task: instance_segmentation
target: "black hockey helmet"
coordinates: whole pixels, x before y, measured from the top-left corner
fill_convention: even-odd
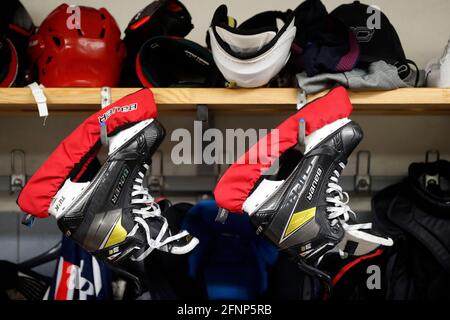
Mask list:
[[[14,64],[18,64],[18,69],[12,83],[7,84],[6,86],[10,86],[14,84],[20,86],[25,84],[25,80],[26,68],[28,67],[27,50],[30,37],[35,32],[35,26],[28,12],[19,0],[6,0],[0,2],[0,35],[4,37],[1,41],[3,47],[2,51],[0,64],[3,71],[7,68],[12,69],[17,68]],[[5,86],[3,82],[7,79],[0,79],[1,86]],[[5,44],[5,38],[9,39],[10,44]],[[8,67],[5,67],[8,61],[13,64]],[[12,58],[4,60],[6,56],[10,56]],[[14,54],[15,53],[16,57],[14,60]]]
[[[193,25],[191,21],[191,15],[183,4],[177,0],[157,0],[152,2],[134,16],[129,23],[125,31],[125,36],[124,40],[128,54],[124,66],[122,76],[122,85],[127,86],[135,86],[140,84],[134,68],[137,54],[142,45],[148,40],[156,36],[169,36],[184,37],[193,29]]]
[[[159,36],[151,39],[144,44],[138,54],[136,61],[136,71],[140,81],[146,87],[224,87],[225,81],[215,64],[212,55],[209,50],[192,41],[186,39],[166,36]]]

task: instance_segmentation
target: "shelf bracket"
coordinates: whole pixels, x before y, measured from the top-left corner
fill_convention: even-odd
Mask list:
[[[303,108],[307,103],[307,100],[306,91],[301,88],[298,89],[297,98],[297,104],[296,109],[299,110]]]
[[[111,88],[109,87],[102,87],[101,90],[101,108],[103,109],[112,103],[111,92]]]

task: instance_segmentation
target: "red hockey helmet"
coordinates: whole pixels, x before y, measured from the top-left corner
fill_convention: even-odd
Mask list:
[[[55,9],[43,22],[38,31],[31,39],[29,49],[30,59],[33,65],[33,72],[39,82],[49,87],[88,87],[117,86],[122,65],[126,50],[121,38],[121,32],[116,22],[109,12],[103,8],[98,9],[81,6],[70,6],[63,4]]]

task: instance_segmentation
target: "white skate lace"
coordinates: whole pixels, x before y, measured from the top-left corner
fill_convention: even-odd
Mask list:
[[[325,200],[333,206],[327,206],[328,217],[331,221],[331,226],[335,226],[336,224],[340,222],[345,231],[367,229],[372,229],[372,223],[352,224],[348,224],[351,215],[356,219],[356,212],[352,211],[348,204],[349,200],[349,196],[347,192],[344,192],[342,188],[338,183],[339,178],[340,174],[338,170],[334,170],[329,182],[326,191],[327,194],[332,195]],[[345,168],[345,164],[340,161],[339,166],[343,169]],[[339,248],[339,254],[344,257],[345,253]]]
[[[165,246],[171,242],[175,241],[188,235],[188,231],[183,231],[175,235],[169,236],[163,241],[161,241],[167,231],[169,226],[166,218],[161,215],[161,211],[159,205],[155,202],[153,197],[149,193],[148,188],[143,187],[145,173],[149,168],[148,164],[143,164],[145,172],[138,172],[138,176],[135,180],[133,187],[131,204],[142,205],[146,205],[141,208],[133,208],[132,213],[137,216],[134,217],[135,224],[128,236],[133,236],[141,227],[144,231],[146,236],[146,241],[149,247],[141,254],[137,257],[130,258],[135,261],[141,261],[147,257],[154,249],[158,249]],[[146,220],[147,219],[155,219],[155,218],[163,222],[162,226],[157,236],[152,240],[150,229]]]

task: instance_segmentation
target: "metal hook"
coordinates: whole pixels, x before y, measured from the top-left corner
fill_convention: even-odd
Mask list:
[[[203,129],[205,129],[209,127],[209,110],[207,105],[197,105],[197,119],[203,123]]]
[[[163,152],[159,149],[154,155],[152,160],[152,164],[151,171],[149,178],[149,187],[152,192],[160,194],[163,194],[164,190],[164,175],[163,171],[164,165]],[[158,164],[158,168],[156,167]]]
[[[205,147],[205,143],[206,142],[202,141],[201,146],[199,143],[199,147],[197,150],[194,143],[194,164],[200,165],[196,168],[199,175],[214,175],[218,176],[217,172],[220,171],[219,164],[213,164],[211,165],[203,164],[201,158]],[[208,106],[200,103],[197,107],[197,120],[201,121],[201,125],[202,135],[207,130],[214,127],[214,119],[213,114],[210,115]]]
[[[439,173],[434,174],[436,175],[425,174],[425,186],[427,187],[431,185],[438,185],[440,184],[440,180]],[[431,155],[433,155],[433,153],[436,157],[436,160],[434,162],[438,161],[440,158],[440,154],[438,150],[427,150],[426,153],[425,157],[425,161],[427,164],[432,163],[432,161],[430,161]]]
[[[371,178],[370,171],[371,159],[371,155],[370,151],[364,150],[360,150],[362,151],[358,151],[356,158],[356,164],[355,187],[355,191],[358,192],[370,192],[371,188]],[[361,159],[363,155],[366,155],[366,169],[364,173],[362,173],[360,169],[360,165],[362,161]]]
[[[102,87],[101,90],[101,108],[103,109],[109,105],[110,105],[112,101],[111,94],[111,88],[109,87]],[[107,132],[107,127],[106,120],[104,121],[100,121],[99,126],[100,124],[100,138],[102,145],[107,146],[109,144]]]
[[[26,173],[25,152],[20,149],[15,149],[11,151],[11,165],[10,188],[10,193],[12,194],[15,192],[21,191],[25,185],[26,179]],[[18,165],[19,162],[22,165]]]
[[[298,144],[302,152],[303,154],[306,148],[306,124],[304,119],[302,117],[299,121],[298,140]]]

